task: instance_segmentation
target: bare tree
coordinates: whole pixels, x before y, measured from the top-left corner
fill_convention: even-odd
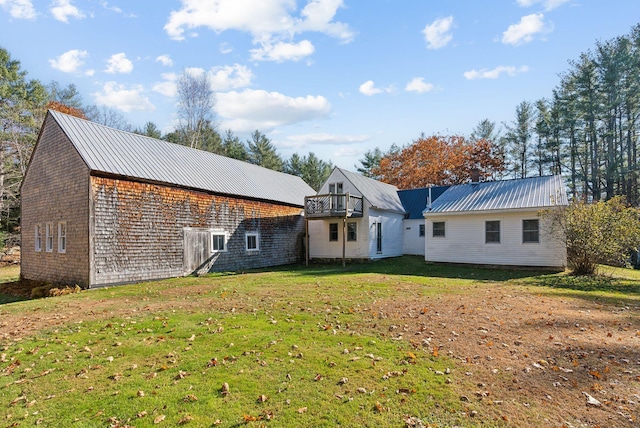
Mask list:
[[[203,131],[207,125],[215,129],[214,118],[215,94],[209,76],[205,73],[197,74],[184,70],[178,82],[179,109],[178,107],[179,125],[177,130],[180,135],[182,144],[198,149],[202,145]]]

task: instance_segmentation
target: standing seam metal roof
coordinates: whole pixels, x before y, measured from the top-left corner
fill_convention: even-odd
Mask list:
[[[407,219],[424,219],[423,212],[427,206],[427,202],[429,194],[429,187],[423,188],[404,190],[399,190],[398,194],[406,212],[408,213]],[[432,204],[447,190],[449,186],[431,186],[431,198]]]
[[[548,176],[509,180],[490,182],[472,183],[450,186],[432,205],[432,209],[424,213],[445,213],[500,210],[535,208],[545,208],[568,205],[568,200],[564,183],[561,176]]]
[[[315,194],[314,190],[299,177],[275,171],[234,159],[144,136],[115,129],[55,111],[50,110],[49,114],[63,130],[89,168],[93,171],[164,183],[223,194],[284,203],[297,206],[304,206],[304,196]]]
[[[337,168],[371,204],[374,208],[401,213],[405,214],[405,210],[400,200],[397,187],[389,184],[385,183],[339,168]]]

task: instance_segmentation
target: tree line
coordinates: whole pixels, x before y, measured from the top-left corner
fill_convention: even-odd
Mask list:
[[[283,158],[269,138],[257,129],[244,142],[230,130],[220,133],[215,120],[215,95],[207,74],[194,75],[184,71],[178,82],[178,124],[174,131],[163,134],[157,124],[148,121],[142,128],[133,128],[120,113],[108,107],[84,104],[80,93],[74,83],[65,87],[54,81],[48,84],[27,77],[27,71],[22,69],[19,61],[13,59],[7,50],[0,47],[0,245],[9,238],[8,245],[17,244],[19,239],[20,197],[19,188],[47,110],[52,109],[111,127],[207,151],[248,162],[275,170],[299,176],[313,188],[317,190],[328,177],[334,165],[319,158],[312,152],[305,155],[294,154],[288,159]]]

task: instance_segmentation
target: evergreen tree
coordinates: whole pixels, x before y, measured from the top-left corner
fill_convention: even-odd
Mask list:
[[[277,151],[275,147],[267,137],[258,130],[255,130],[251,135],[251,139],[247,140],[248,152],[248,162],[278,171],[283,171],[284,163]]]

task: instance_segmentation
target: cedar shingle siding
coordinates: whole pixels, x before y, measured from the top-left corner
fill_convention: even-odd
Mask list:
[[[46,118],[21,188],[22,196],[22,256],[21,277],[28,279],[67,284],[76,284],[86,287],[165,278],[212,271],[233,271],[295,263],[303,257],[302,239],[304,228],[302,209],[305,195],[314,191],[298,178],[253,166],[238,165],[227,172],[211,167],[209,174],[221,173],[233,183],[234,174],[238,175],[237,182],[259,182],[263,173],[267,182],[281,182],[281,188],[275,190],[283,199],[267,200],[232,194],[219,194],[214,191],[190,188],[118,174],[108,170],[92,170],[86,160],[87,141],[97,145],[95,153],[100,153],[101,138],[118,137],[120,132],[51,111]],[[213,154],[187,152],[185,157],[176,160],[197,159],[203,165],[210,161],[233,165],[235,161],[212,158]],[[58,222],[66,222],[66,252],[58,251]],[[226,239],[224,251],[213,252],[211,234],[224,234]],[[53,225],[53,252],[45,250],[45,229],[47,222]],[[246,250],[246,233],[257,234],[257,250]],[[35,234],[36,224],[42,227],[42,251],[36,251]],[[157,141],[156,152],[171,151],[170,143]],[[129,145],[137,140],[134,134],[122,133]],[[187,165],[176,165],[185,174],[196,174]],[[77,129],[91,131],[94,126],[97,133],[90,135],[77,133]],[[154,161],[131,155],[131,162]],[[145,136],[144,144],[156,144]],[[255,191],[264,193],[266,183]],[[74,139],[82,141],[82,146],[74,145]]]

